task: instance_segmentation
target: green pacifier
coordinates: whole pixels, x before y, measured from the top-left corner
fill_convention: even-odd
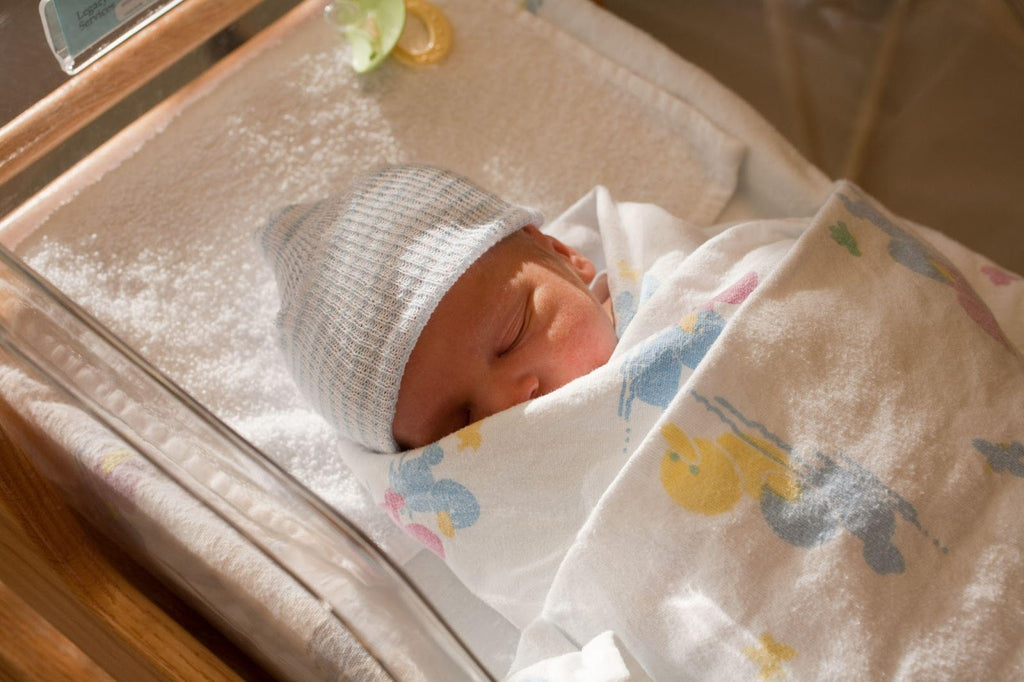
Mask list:
[[[352,52],[351,59],[354,70],[359,73],[364,73],[373,69],[383,61],[395,47],[405,28],[406,9],[404,0],[335,0],[325,8],[325,18],[343,32],[351,47]]]

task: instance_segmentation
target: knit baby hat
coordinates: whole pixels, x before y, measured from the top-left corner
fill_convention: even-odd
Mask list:
[[[394,452],[399,449],[392,436],[392,424],[404,368],[419,336],[442,297],[473,262],[498,241],[525,225],[540,225],[543,219],[537,211],[509,204],[449,171],[423,166],[388,166],[358,180],[345,192],[314,203],[288,206],[272,217],[259,234],[263,250],[275,272],[280,300],[277,322],[280,344],[297,384],[321,414],[345,436],[376,452]]]

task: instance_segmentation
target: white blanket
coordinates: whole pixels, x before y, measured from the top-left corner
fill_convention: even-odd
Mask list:
[[[1024,305],[1024,281],[952,246],[963,272],[927,241],[926,232],[896,220],[852,185],[839,183],[813,219],[738,223],[715,233],[694,228],[649,205],[617,204],[598,188],[550,229],[603,250],[621,341],[609,364],[547,396],[502,412],[420,450],[389,457],[362,454],[351,461],[397,524],[444,558],[471,589],[525,631],[513,669],[579,650],[587,641],[612,642],[655,679],[768,679],[785,672],[799,679],[1002,679],[1024,670],[1024,517],[1024,371],[1019,338],[1008,338],[982,296],[1009,316]]]

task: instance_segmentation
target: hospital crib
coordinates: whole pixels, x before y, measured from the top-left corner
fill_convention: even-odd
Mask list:
[[[325,59],[323,51],[308,57],[302,37],[315,36],[319,49],[331,39],[320,18],[323,2],[303,2],[10,212],[0,227],[0,317],[2,321],[3,529],[7,555],[1,577],[113,673],[126,679],[255,677],[265,674],[295,679],[485,679],[502,676],[514,650],[516,632],[466,591],[431,557],[415,553],[359,508],[353,521],[344,505],[307,486],[300,462],[285,450],[308,441],[277,431],[273,456],[250,444],[268,436],[253,416],[214,390],[208,399],[186,344],[163,351],[155,337],[185,332],[161,316],[159,331],[118,326],[117,308],[139,301],[182,311],[205,302],[154,300],[169,290],[187,300],[190,293],[160,275],[161,257],[140,247],[159,292],[135,278],[124,282],[117,300],[91,299],[88,277],[117,277],[88,256],[108,243],[87,231],[70,236],[76,219],[113,199],[136,205],[108,187],[142,157],[171,154],[220,99],[261,81],[257,69],[285,60]],[[688,136],[697,116],[747,148],[739,167],[711,169],[730,183],[727,201],[704,220],[807,214],[829,185],[825,176],[799,152],[836,174],[856,175],[863,169],[890,70],[905,3],[875,3],[881,38],[839,153],[815,133],[781,3],[766,3],[782,86],[778,99],[793,106],[791,144],[754,110],[698,68],[594,4],[578,0],[482,3],[483,10],[467,1],[436,3],[453,18],[456,53],[493,60],[498,73],[523,75],[479,35],[497,16],[509,37],[526,37],[563,60],[565,74],[590,74],[594,80],[577,97],[591,97],[603,88],[641,108],[635,121],[655,128],[647,143]],[[395,90],[415,87],[416,72],[390,67],[367,79],[345,81],[364,101],[383,101],[376,120],[359,119],[365,145],[398,144],[384,153],[452,163],[539,201],[551,216],[591,180],[622,183],[623,191],[681,210],[666,168],[630,180],[629,169],[641,168],[634,145],[609,143],[604,134],[621,121],[600,106],[588,111],[596,140],[579,132],[529,165],[547,144],[543,137],[531,144],[513,124],[496,88],[494,107],[469,111],[465,124],[490,111],[504,136],[477,156],[451,141],[396,133],[373,140],[378,123],[415,127],[438,113],[401,111]],[[235,20],[254,3],[188,1],[60,90],[58,96],[3,131],[5,186],[22,192],[17,175],[80,124],[170,65],[206,35]],[[146,576],[130,581],[129,562],[110,561],[124,550],[202,615],[187,615]],[[296,166],[281,138],[253,147],[283,157],[282,166],[308,182],[310,170]],[[581,99],[553,107],[552,126],[566,125],[573,107],[597,102]],[[271,118],[293,126],[295,114],[283,99]],[[550,95],[552,83],[536,75],[521,86]],[[239,178],[222,178],[226,192],[253,193]],[[1020,250],[991,254],[1020,271]],[[238,242],[215,235],[202,249],[235,248]],[[353,164],[380,153],[347,146]],[[1004,19],[1020,21],[1011,2],[995,10]],[[282,177],[276,190],[296,196],[302,192]],[[195,637],[185,631],[204,619],[213,625]],[[194,204],[174,218],[183,223],[196,219]],[[1020,24],[1007,30],[1008,43],[1020,45]],[[311,155],[336,174],[342,162],[315,156]],[[74,295],[49,282],[50,267]],[[686,157],[686,150],[666,143],[662,152]],[[578,151],[571,164],[556,156],[567,149]],[[332,77],[340,66],[310,64]],[[365,117],[367,109],[353,108],[346,116]],[[232,265],[211,254],[202,262]],[[308,82],[336,95],[330,83]],[[347,119],[327,117],[326,127]]]

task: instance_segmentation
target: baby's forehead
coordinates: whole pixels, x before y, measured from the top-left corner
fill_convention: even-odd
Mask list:
[[[528,255],[522,244],[517,244],[518,239],[514,235],[510,235],[490,248],[468,267],[464,273],[456,280],[441,301],[457,298],[464,305],[473,304],[490,308],[495,301],[512,295],[512,283],[523,270],[522,265],[528,261]]]
[[[537,240],[533,239],[524,227],[513,232],[497,242],[483,253],[471,267],[485,267],[506,266],[511,269],[528,261],[533,260],[543,255],[543,249],[538,248],[539,244]]]
[[[511,284],[524,275],[527,263],[543,261],[545,255],[536,242],[521,229],[506,237],[491,247],[469,266],[466,272],[466,278],[475,279],[477,286],[486,286],[492,297],[512,295]],[[456,281],[458,285],[462,278]]]
[[[527,290],[537,283],[538,279],[555,277],[571,281],[571,277],[564,267],[558,267],[558,259],[553,249],[546,248],[546,242],[521,228],[501,240],[479,257],[453,285],[442,299],[448,308],[459,306],[468,312],[460,317],[465,325],[477,328],[507,323],[507,308],[515,304],[522,303]],[[456,317],[449,313],[448,318]]]
[[[523,265],[530,260],[530,248],[517,233],[502,240],[491,247],[467,268],[442,297],[430,319],[431,324],[444,326],[448,333],[455,334],[464,339],[481,334],[495,325],[501,324],[507,304],[521,294],[521,287],[516,284],[524,270]]]

